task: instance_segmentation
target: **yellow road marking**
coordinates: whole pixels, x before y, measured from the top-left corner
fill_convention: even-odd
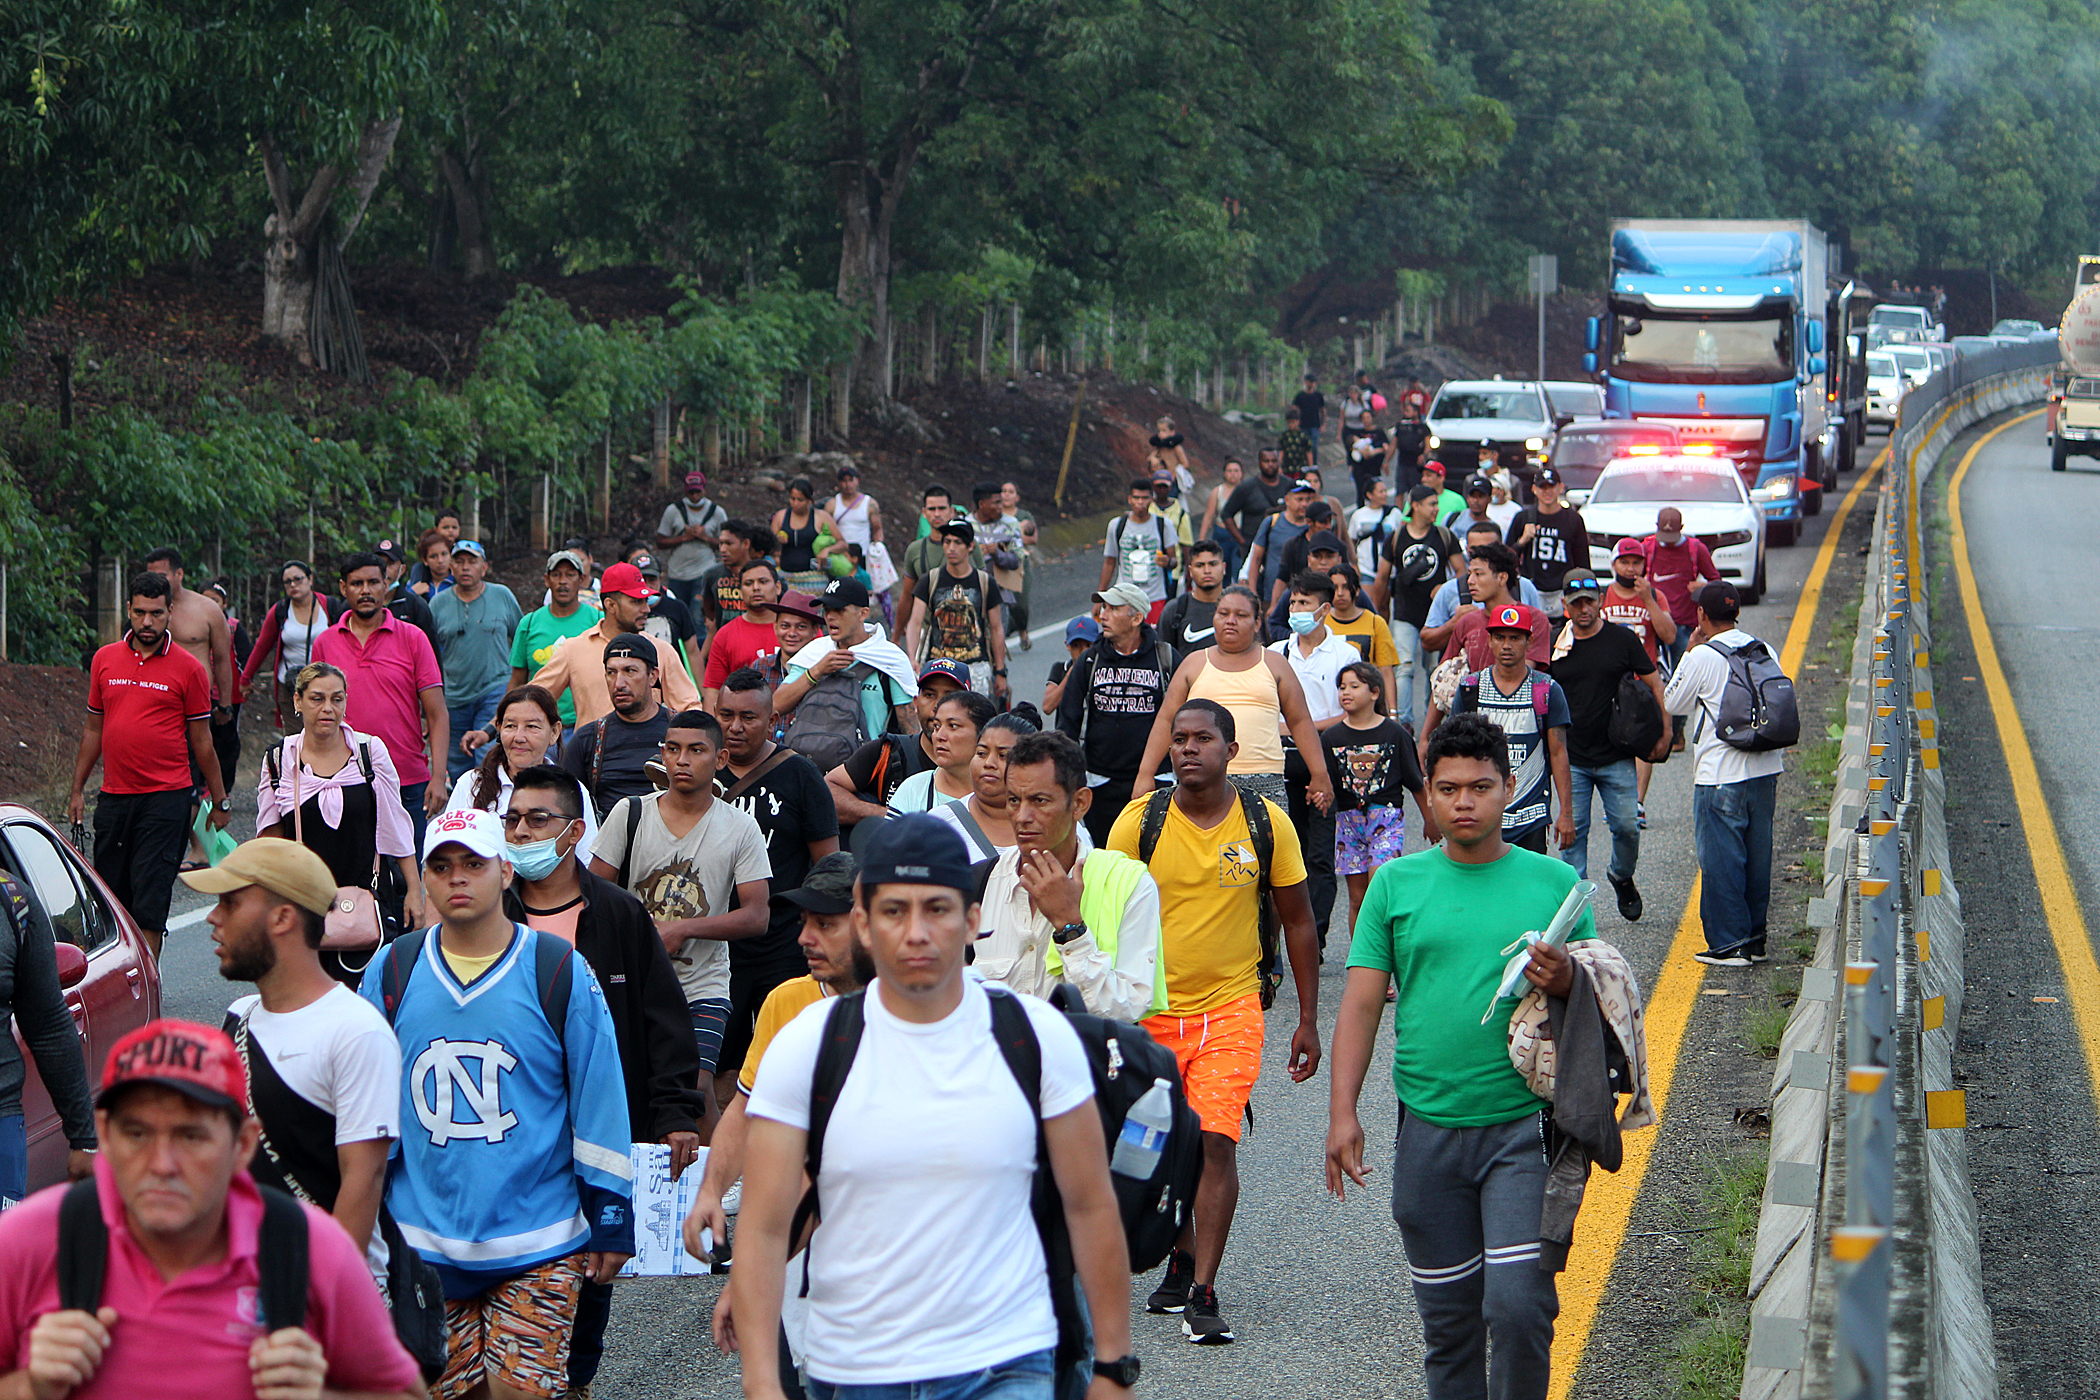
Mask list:
[[[2037,769],[1985,615],[1970,558],[1960,496],[1966,476],[1981,449],[2000,434],[2041,414],[2035,409],[1984,433],[1965,455],[1947,490],[1952,552],[1966,620],[2005,760],[2043,910],[2063,973],[2092,1083],[2100,1093],[2100,968]]]
[[[1624,1139],[1624,1163],[1617,1174],[1594,1174],[1586,1189],[1581,1217],[1582,1234],[1602,1247],[1573,1249],[1559,1282],[1560,1318],[1556,1327],[1549,1400],[1564,1400],[1570,1395],[1661,1129],[1630,1134]],[[1692,956],[1706,945],[1698,912],[1702,882],[1695,874],[1680,921],[1644,1010],[1650,1090],[1658,1117],[1665,1123],[1670,1090],[1689,1021],[1701,993],[1705,967]],[[1863,492],[1889,458],[1887,447],[1860,475],[1836,509],[1801,592],[1781,655],[1782,670],[1796,674],[1811,636],[1824,585],[1845,524]]]

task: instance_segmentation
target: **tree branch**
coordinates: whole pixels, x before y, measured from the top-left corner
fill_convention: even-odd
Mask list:
[[[352,208],[343,223],[339,246],[346,247],[362,221],[379,180],[385,168],[403,120],[401,114],[397,113],[391,117],[368,122],[361,140],[355,167],[348,191],[352,200]]]
[[[288,231],[293,220],[291,177],[274,140],[265,130],[259,138],[266,179],[280,227]]]

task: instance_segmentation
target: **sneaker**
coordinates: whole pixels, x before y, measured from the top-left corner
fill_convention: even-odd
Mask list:
[[[1739,950],[1723,953],[1716,953],[1702,950],[1693,954],[1695,961],[1710,966],[1736,968],[1746,968],[1752,966],[1752,960]]]
[[[1629,921],[1638,921],[1642,917],[1644,906],[1642,898],[1631,877],[1621,879],[1607,876],[1617,895],[1618,908],[1622,917]]]
[[[1642,830],[1648,829],[1648,816],[1644,802],[1637,802],[1636,808],[1637,818],[1637,829]]]
[[[730,1187],[724,1194],[721,1201],[721,1207],[725,1216],[737,1215],[740,1211],[742,1183],[740,1179]]]
[[[1181,1314],[1188,1302],[1193,1281],[1193,1256],[1175,1248],[1170,1254],[1167,1271],[1159,1287],[1147,1298],[1146,1311],[1153,1314]]]
[[[1764,963],[1770,961],[1770,955],[1763,941],[1757,941],[1748,945],[1742,950],[1753,963]]]
[[[1028,651],[1032,650],[1032,637],[1024,631],[1019,638],[1022,651]]]
[[[1191,1284],[1183,1316],[1182,1329],[1187,1340],[1196,1345],[1219,1345],[1232,1343],[1235,1339],[1232,1329],[1220,1318],[1215,1288]]]

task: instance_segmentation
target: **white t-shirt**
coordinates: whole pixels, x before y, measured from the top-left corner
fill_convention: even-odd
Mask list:
[[[935,770],[926,769],[907,778],[899,785],[887,804],[891,810],[903,814],[912,814],[928,812],[940,806],[962,800],[942,793],[934,786]]]
[[[594,856],[617,869],[626,853],[627,802],[640,800],[646,804],[635,835],[635,851],[628,863],[628,888],[657,921],[713,916],[728,912],[736,885],[769,880],[772,872],[764,834],[750,815],[718,799],[684,837],[674,837],[660,815],[657,798],[623,799],[610,810],[596,838]],[[728,999],[730,974],[728,944],[720,939],[688,938],[672,956],[685,1000]]]
[[[957,1010],[932,1025],[902,1021],[884,1007],[879,980],[867,990],[865,1032],[827,1128],[820,1187],[824,1215],[809,1248],[807,1363],[811,1375],[835,1385],[893,1384],[965,1373],[1056,1345],[1057,1335],[1042,1247],[1030,1210],[1037,1127],[992,1032],[988,990],[968,977]],[[817,1051],[834,999],[809,1006],[775,1037],[761,1063],[747,1113],[806,1130]],[[1043,1118],[1053,1119],[1089,1102],[1093,1083],[1079,1039],[1061,1013],[1034,998],[1020,997],[1042,1049],[1040,1099]]]
[[[1784,751],[1747,752],[1726,743],[1714,730],[1714,721],[1728,677],[1728,660],[1712,647],[1703,644],[1689,647],[1665,688],[1665,707],[1670,713],[1687,715],[1695,762],[1695,785],[1731,784],[1784,771]],[[1731,629],[1713,639],[1733,648],[1755,639],[1741,629]]]

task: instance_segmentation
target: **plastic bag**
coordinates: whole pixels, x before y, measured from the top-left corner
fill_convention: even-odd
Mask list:
[[[193,824],[193,832],[210,865],[217,867],[240,843],[229,831],[216,829],[210,825],[208,818],[211,808],[208,801],[200,801],[196,818]]]

